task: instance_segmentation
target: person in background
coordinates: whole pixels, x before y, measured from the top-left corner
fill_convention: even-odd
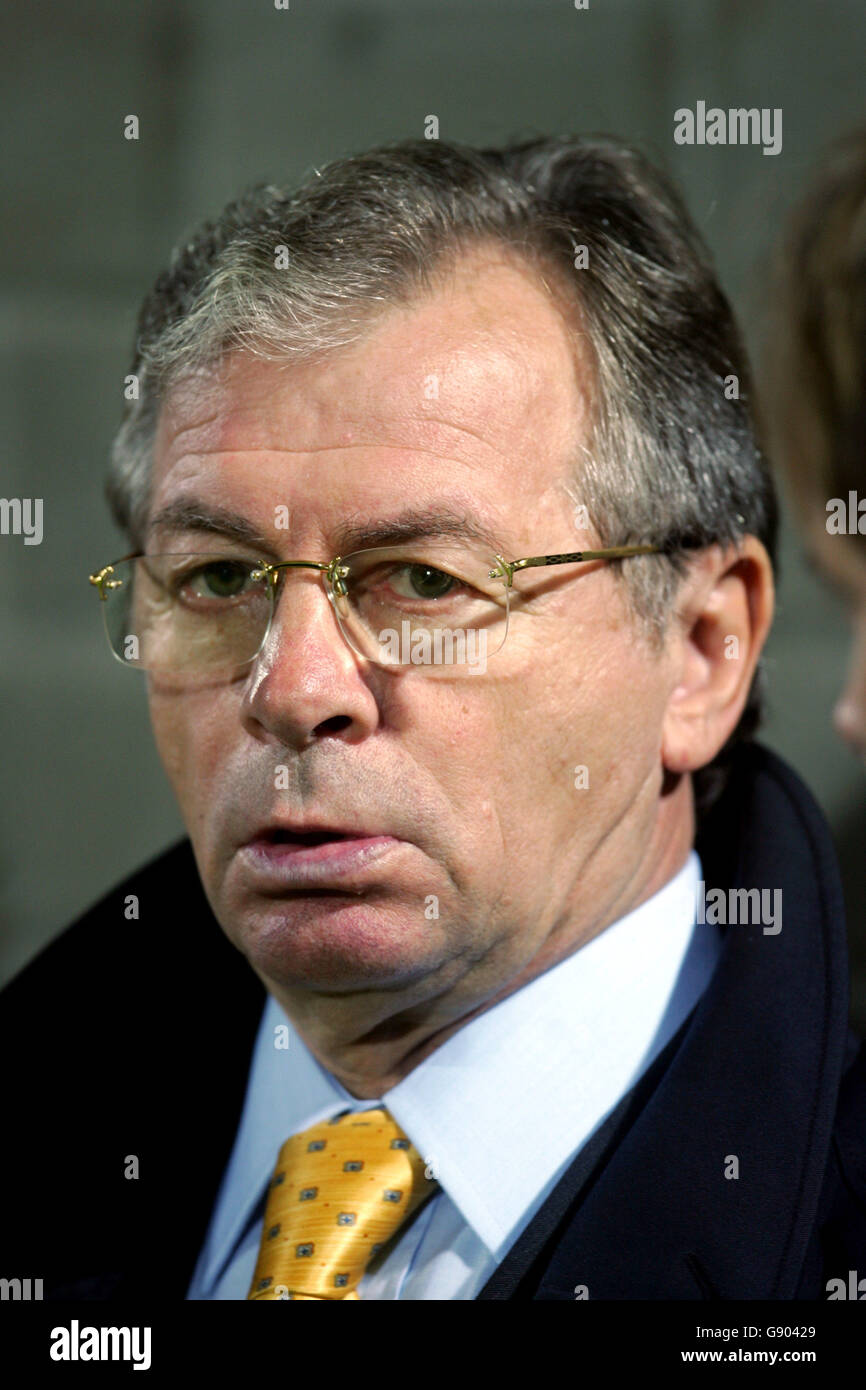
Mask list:
[[[768,331],[757,406],[771,455],[785,483],[810,567],[840,598],[850,618],[851,638],[846,677],[832,713],[833,727],[866,767],[866,125],[842,137],[827,153],[794,210],[775,259]],[[852,1016],[858,1028],[866,1024],[866,865],[863,854],[866,806],[834,828],[845,890],[851,952]]]

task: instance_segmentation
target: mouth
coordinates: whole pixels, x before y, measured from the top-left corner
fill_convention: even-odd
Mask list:
[[[300,830],[274,826],[261,830],[241,848],[240,855],[250,874],[260,883],[282,891],[318,887],[334,882],[348,891],[359,891],[358,884],[385,855],[397,849],[403,842],[393,836],[324,827],[310,827]]]
[[[283,828],[275,828],[265,831],[256,838],[263,842],[276,845],[281,844],[294,845],[299,847],[308,846],[314,846],[335,841],[342,841],[354,838],[360,838],[353,832],[346,832],[328,829],[300,831],[295,831]]]

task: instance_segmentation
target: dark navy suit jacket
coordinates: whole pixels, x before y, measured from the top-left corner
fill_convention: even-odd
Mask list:
[[[866,1051],[848,1027],[848,970],[842,893],[828,827],[806,787],[786,764],[757,742],[736,750],[727,789],[701,825],[697,841],[708,895],[712,887],[782,889],[783,930],[770,936],[758,925],[727,926],[723,953],[706,993],[663,1053],[581,1152],[478,1296],[482,1299],[572,1300],[582,1287],[591,1299],[825,1299],[830,1278],[866,1277]],[[213,919],[186,840],[123,883],[42,951],[0,995],[5,1140],[0,1149],[0,1276],[44,1279],[45,1298],[135,1301],[184,1299],[236,1133],[265,992],[262,984]],[[123,916],[128,893],[139,897],[139,920]],[[124,1159],[138,1156],[139,1179],[124,1178]]]

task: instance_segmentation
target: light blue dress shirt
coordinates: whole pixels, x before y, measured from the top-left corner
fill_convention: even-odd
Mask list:
[[[187,1297],[194,1300],[245,1300],[250,1287],[261,1236],[266,1192],[282,1144],[289,1136],[346,1110],[360,1111],[383,1103],[422,1154],[442,1188],[363,1276],[357,1291],[367,1300],[469,1300],[475,1297],[589,1138],[671,1038],[709,984],[722,944],[718,927],[696,923],[696,892],[703,870],[693,849],[682,870],[651,898],[568,957],[462,1027],[377,1101],[353,1097],[313,1056],[272,996],[267,999],[254,1050],[242,1118]]]

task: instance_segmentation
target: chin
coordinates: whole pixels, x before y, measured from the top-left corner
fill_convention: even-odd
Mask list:
[[[441,963],[441,944],[436,923],[425,920],[422,915],[403,913],[335,894],[299,898],[290,904],[272,903],[231,933],[231,937],[259,975],[277,986],[350,992],[356,989],[399,988],[428,973]]]

